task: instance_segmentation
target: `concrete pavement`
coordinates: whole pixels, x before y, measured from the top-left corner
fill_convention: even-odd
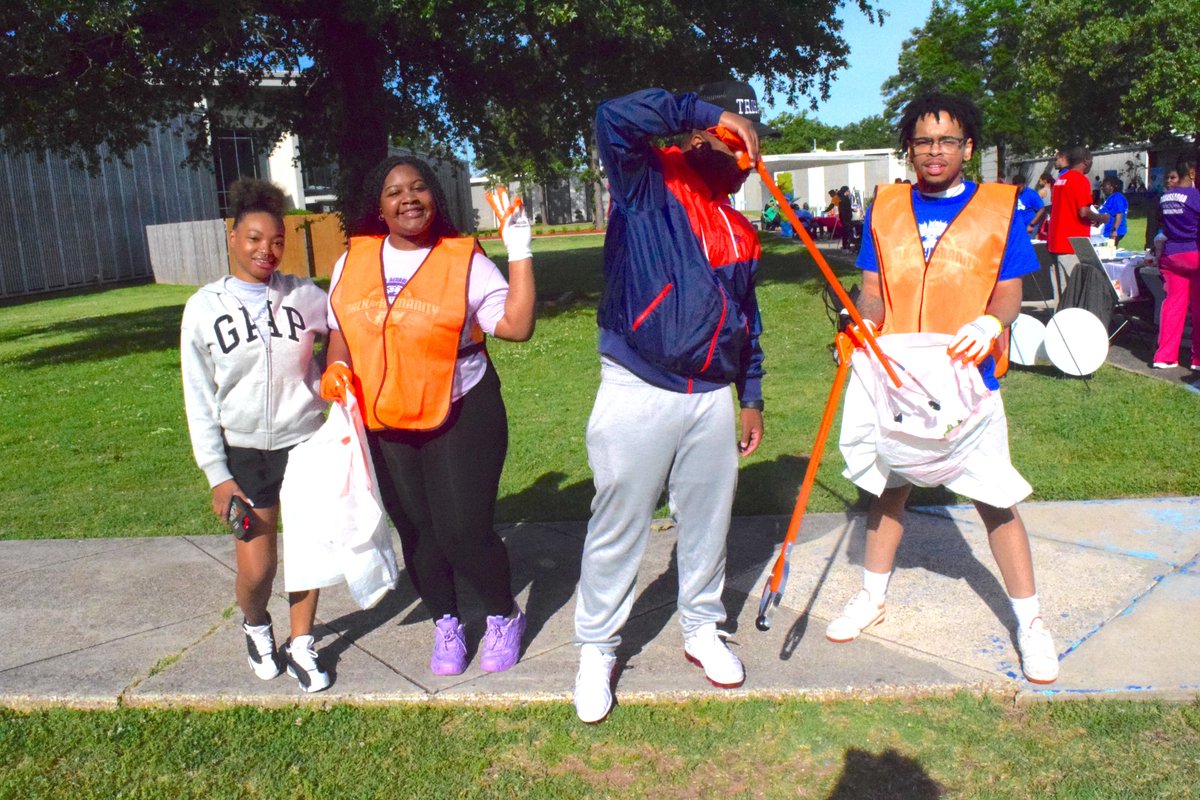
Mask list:
[[[864,529],[863,514],[808,514],[791,557],[791,577],[769,633],[755,629],[758,601],[786,528],[786,517],[737,518],[731,531],[727,591],[732,647],[747,665],[747,683],[733,692],[715,689],[683,658],[675,606],[674,529],[653,532],[633,614],[619,652],[618,699],[626,703],[655,698],[755,696],[860,697],[971,690],[1023,697],[1120,696],[1187,699],[1200,692],[1200,497],[1103,501],[1022,504],[1021,510],[1030,531],[1043,609],[1061,657],[1061,679],[1047,688],[1029,684],[1020,676],[1013,619],[979,520],[970,506],[912,509],[889,595],[887,621],[853,643],[833,644],[823,636],[824,626],[860,584]],[[324,591],[319,608],[318,647],[336,682],[324,693],[304,696],[287,675],[263,683],[248,669],[233,596],[233,547],[229,537],[0,541],[0,705],[12,707],[220,706],[238,704],[569,701],[577,659],[572,618],[584,522],[515,524],[501,529],[511,551],[515,585],[530,620],[523,660],[508,673],[482,674],[474,658],[465,675],[439,678],[427,669],[433,627],[403,574],[398,588],[368,612],[355,607],[343,586]],[[483,612],[465,595],[463,613],[473,651],[483,633]],[[271,607],[279,639],[287,637],[287,610],[280,577]]]

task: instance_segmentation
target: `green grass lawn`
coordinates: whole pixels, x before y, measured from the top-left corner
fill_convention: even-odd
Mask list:
[[[936,797],[1038,799],[1192,798],[1200,781],[1200,705],[1083,701],[1012,706],[993,699],[963,696],[870,702],[785,700],[630,705],[601,726],[581,725],[568,704],[536,704],[497,709],[434,705],[381,708],[281,709],[238,708],[224,711],[0,712],[0,798],[601,798],[835,798],[839,800],[924,800]]]
[[[192,458],[183,411],[178,358],[178,323],[192,287],[147,285],[0,307],[0,396],[10,422],[0,428],[0,538],[100,537],[215,533],[221,529],[208,511],[208,489]],[[1015,368],[1004,382],[1014,460],[1034,487],[1034,501],[1195,494],[1200,486],[1200,460],[1182,456],[1200,450],[1200,396],[1171,385],[1105,366],[1088,381],[1062,377],[1049,367]],[[583,435],[599,378],[594,313],[601,287],[602,236],[553,236],[536,241],[540,321],[533,341],[521,344],[494,341],[488,344],[502,379],[510,422],[510,446],[498,506],[498,521],[586,519],[592,491]],[[737,515],[790,514],[835,368],[829,351],[833,330],[819,293],[823,283],[809,257],[799,246],[765,234],[759,293],[764,320],[766,437],[759,451],[744,461],[734,510]],[[834,442],[827,448],[809,506],[812,511],[836,511],[864,505],[858,491],[839,474],[843,464]],[[943,503],[957,500],[943,491],[916,491],[913,502]],[[844,284],[858,280],[854,270],[846,266]],[[493,255],[503,255],[498,242],[488,242]]]

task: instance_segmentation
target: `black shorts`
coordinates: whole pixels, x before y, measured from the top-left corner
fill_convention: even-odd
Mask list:
[[[268,508],[278,505],[280,501],[280,491],[291,447],[270,451],[230,446],[226,442],[225,447],[228,467],[233,477],[255,508]]]

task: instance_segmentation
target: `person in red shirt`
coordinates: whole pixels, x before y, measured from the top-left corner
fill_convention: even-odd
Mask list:
[[[1069,238],[1076,236],[1089,237],[1091,226],[1108,222],[1108,215],[1093,211],[1091,185],[1087,177],[1092,165],[1092,155],[1086,147],[1077,146],[1066,151],[1068,167],[1053,183],[1047,250],[1056,257],[1056,262],[1068,277],[1077,262]]]

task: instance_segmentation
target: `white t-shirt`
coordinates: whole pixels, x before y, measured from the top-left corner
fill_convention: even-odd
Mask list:
[[[467,321],[460,339],[460,348],[471,344],[470,322],[473,318],[487,335],[494,335],[496,324],[504,317],[508,285],[502,274],[492,261],[477,251],[473,257],[469,279],[467,302]],[[412,250],[399,250],[385,240],[383,248],[383,262],[387,301],[391,303],[429,255],[431,248]],[[481,351],[456,360],[451,401],[457,401],[482,379],[487,365],[487,355]],[[335,264],[328,295],[331,299],[341,276],[346,257],[344,253]],[[327,314],[330,330],[339,330],[339,324],[330,300]]]
[[[242,304],[248,312],[264,342],[269,341],[270,333],[268,321],[268,304],[267,283],[249,282],[231,276],[227,279],[226,286],[229,290]]]

